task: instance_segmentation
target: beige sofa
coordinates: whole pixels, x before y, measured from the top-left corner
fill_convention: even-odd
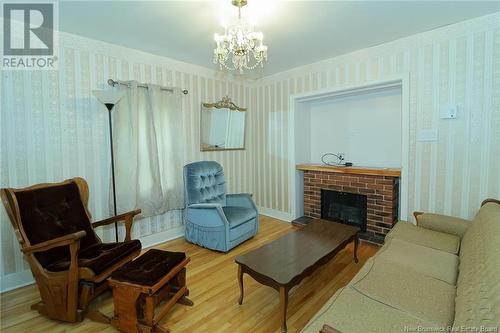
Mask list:
[[[332,332],[353,333],[376,332],[386,333],[397,332],[500,332],[500,201],[490,199],[485,201],[472,221],[435,214],[416,214],[417,225],[399,221],[386,237],[384,245],[374,257],[370,258],[348,285],[338,291],[303,329],[304,333]]]

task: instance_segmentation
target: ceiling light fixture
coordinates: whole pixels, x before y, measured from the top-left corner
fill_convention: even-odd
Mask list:
[[[214,50],[214,64],[219,64],[221,71],[224,67],[229,70],[239,70],[242,74],[244,69],[250,70],[259,66],[263,67],[264,61],[267,61],[267,47],[263,43],[263,33],[254,31],[254,26],[247,20],[241,17],[241,8],[247,4],[247,0],[233,0],[231,4],[238,8],[238,18],[226,27],[224,35],[214,34],[214,39],[216,43],[216,47]]]

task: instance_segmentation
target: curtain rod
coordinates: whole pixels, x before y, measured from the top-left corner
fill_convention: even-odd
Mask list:
[[[125,85],[129,86],[128,85],[130,84],[124,82],[111,79],[108,79],[107,83],[111,86],[114,86],[118,84]],[[171,88],[160,87],[160,90],[168,91],[172,92],[175,90]],[[186,95],[189,93],[187,89],[182,89],[184,90],[181,90],[184,95]],[[148,88],[146,84],[138,84],[138,87]]]

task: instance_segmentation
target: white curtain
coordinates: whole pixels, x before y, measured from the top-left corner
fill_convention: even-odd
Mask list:
[[[131,81],[128,86],[123,86],[119,88],[125,91],[125,96],[118,102],[113,111],[113,144],[115,155],[115,164],[117,207],[118,214],[129,210],[140,208],[142,212],[141,216],[146,217],[161,214],[168,210],[184,208],[182,170],[184,163],[184,140],[181,92],[176,89],[172,92],[163,90],[158,86],[150,84],[146,88],[138,86],[137,82]]]

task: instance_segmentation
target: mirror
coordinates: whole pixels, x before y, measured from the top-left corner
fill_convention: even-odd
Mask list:
[[[202,151],[237,150],[243,150],[245,141],[245,128],[246,108],[237,107],[226,95],[221,101],[214,103],[202,103],[201,110],[201,118],[200,127],[201,131],[200,136],[201,140],[200,145]]]

